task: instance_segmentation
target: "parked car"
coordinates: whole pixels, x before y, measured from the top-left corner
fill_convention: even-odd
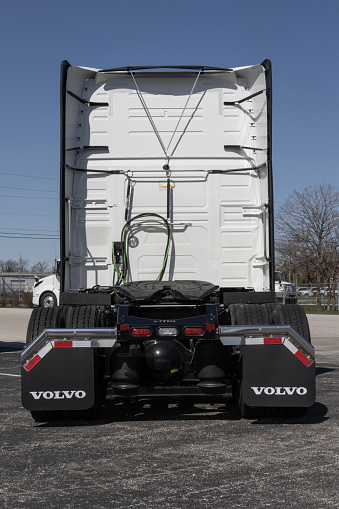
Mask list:
[[[328,297],[330,294],[330,288],[328,287],[324,287],[320,289],[320,294],[325,297]],[[336,286],[333,292],[333,287],[332,290],[332,295],[338,296],[338,286]]]
[[[299,287],[297,290],[297,293],[298,297],[303,297],[305,298],[312,297],[316,296],[316,288],[312,287],[308,287],[307,286],[303,287]]]

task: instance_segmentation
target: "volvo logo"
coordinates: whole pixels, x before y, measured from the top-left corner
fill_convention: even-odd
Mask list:
[[[86,396],[86,392],[81,390],[77,390],[79,391],[48,391],[30,392],[30,393],[33,397],[35,400],[39,400],[41,397],[48,400],[51,399],[70,399],[74,397],[80,399],[84,398]]]
[[[307,389],[304,387],[251,387],[251,388],[257,396],[258,395],[263,395],[261,394],[270,395],[286,395],[290,396],[294,394],[297,394],[301,396],[305,395],[307,393]]]

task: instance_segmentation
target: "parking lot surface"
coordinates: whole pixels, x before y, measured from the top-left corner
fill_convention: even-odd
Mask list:
[[[29,412],[22,408],[20,398],[20,349],[23,344],[30,310],[0,310],[1,450],[0,506],[8,509],[25,508],[169,508],[173,509],[206,508],[338,508],[338,458],[339,316],[322,317],[310,315],[312,341],[316,348],[317,366],[317,400],[304,419],[263,419],[241,420],[235,406],[222,404],[185,406],[170,405],[167,411],[156,410],[141,404],[122,404],[104,408],[100,420],[95,422],[70,421],[45,424],[34,422]]]

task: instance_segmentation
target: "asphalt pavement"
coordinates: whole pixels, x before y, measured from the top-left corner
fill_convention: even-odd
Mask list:
[[[103,409],[101,420],[94,422],[69,421],[54,423],[35,423],[29,412],[22,408],[20,398],[20,349],[23,345],[30,310],[14,310],[0,309],[1,450],[0,473],[0,506],[6,509],[29,508],[122,508],[126,509],[155,508],[181,509],[192,508],[281,508],[316,509],[337,508],[339,487],[338,464],[339,443],[338,436],[339,411],[338,407],[339,367],[339,316],[309,315],[313,343],[316,349],[317,367],[317,400],[304,419],[240,419],[236,406],[222,404],[172,405],[165,411],[155,410],[144,404],[121,404]]]

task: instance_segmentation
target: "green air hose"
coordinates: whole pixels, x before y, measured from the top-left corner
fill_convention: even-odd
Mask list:
[[[114,251],[114,243],[112,243],[112,258],[115,271],[119,279],[116,284],[119,285],[123,282],[126,283],[126,279],[128,268],[127,245],[126,247],[127,240],[127,236],[128,230],[132,222],[145,218],[155,217],[161,220],[165,225],[167,229],[167,242],[162,266],[160,272],[157,277],[155,281],[161,281],[165,272],[168,259],[170,246],[171,242],[171,231],[170,226],[167,219],[164,218],[158,214],[154,213],[144,213],[136,216],[132,218],[126,222],[122,229],[121,235],[122,255],[123,259],[122,264],[122,268],[121,272],[118,270],[115,258]]]

